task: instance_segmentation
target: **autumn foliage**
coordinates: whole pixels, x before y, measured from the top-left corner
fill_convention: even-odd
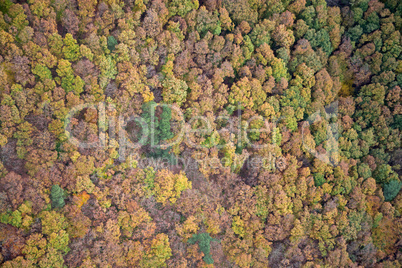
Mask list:
[[[0,267],[180,267],[402,267],[402,261],[402,34],[402,1],[394,0],[203,0],[30,0],[24,1],[0,0]]]

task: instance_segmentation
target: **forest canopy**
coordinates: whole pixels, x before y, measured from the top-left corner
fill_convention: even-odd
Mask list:
[[[28,0],[0,0],[0,267],[175,267],[402,267],[402,262],[402,49],[402,2],[396,0]]]

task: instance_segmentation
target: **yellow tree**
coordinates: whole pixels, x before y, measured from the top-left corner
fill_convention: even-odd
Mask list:
[[[189,182],[187,178],[184,173],[185,172],[180,172],[180,174],[174,174],[168,170],[165,169],[158,171],[155,177],[155,185],[156,201],[165,204],[169,200],[174,204],[180,196],[181,192],[187,189],[191,189],[192,186],[190,180]]]

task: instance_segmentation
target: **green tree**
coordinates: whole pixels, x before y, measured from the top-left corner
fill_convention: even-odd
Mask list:
[[[314,48],[318,48],[318,47],[322,48],[324,52],[328,55],[330,55],[332,51],[332,45],[329,34],[328,33],[325,29],[321,29],[317,32],[313,29],[309,29],[306,33],[304,37],[308,40],[309,40],[312,47]]]
[[[57,250],[59,250],[64,253],[68,253],[70,249],[69,249],[68,245],[70,240],[69,241],[69,236],[67,232],[64,230],[59,230],[61,231],[51,233],[48,237],[48,247],[53,248]]]
[[[72,91],[77,95],[78,95],[83,92],[85,83],[79,76],[74,76],[74,72],[69,61],[63,59],[59,61],[58,66],[56,70],[57,74],[61,77],[61,86],[67,93],[71,91]]]
[[[363,34],[363,30],[361,26],[359,25],[356,26],[351,28],[350,28],[346,34],[346,35],[350,37],[351,40],[357,42],[362,34]]]
[[[151,268],[166,267],[166,262],[172,255],[172,251],[170,247],[169,239],[167,235],[163,233],[159,233],[151,242],[151,246],[150,250],[147,251],[142,261],[140,266],[144,268]]]
[[[40,78],[41,81],[45,81],[47,79],[52,79],[52,75],[50,70],[44,65],[40,64],[38,64],[33,68],[32,73],[36,75]]]
[[[395,115],[394,118],[394,122],[391,126],[396,129],[400,129],[398,130],[402,131],[402,115]]]
[[[0,214],[0,222],[6,224],[10,224],[15,227],[20,228],[22,223],[22,215],[20,211],[18,210],[16,210],[12,212],[7,212]]]
[[[170,147],[164,148],[159,147],[163,141],[173,138],[174,135],[171,131],[171,109],[166,105],[162,105],[162,112],[159,119],[156,115],[156,110],[158,106],[154,101],[149,101],[151,102],[144,103],[142,107],[143,112],[140,117],[146,122],[147,129],[142,129],[142,135],[146,135],[147,139],[143,145],[151,145],[151,148],[147,151],[149,156],[155,158],[160,158],[169,159],[169,161],[173,161],[173,156],[169,154]]]
[[[63,214],[60,213],[54,210],[50,210],[50,211],[45,210],[39,213],[39,218],[41,219],[42,229],[42,233],[45,235],[49,236],[53,233],[57,233],[61,230],[65,230],[68,227],[68,223]]]
[[[79,46],[77,43],[77,42],[70,33],[67,33],[64,39],[63,40],[64,45],[62,49],[65,59],[69,60],[70,61],[77,61],[80,57],[80,51]]]
[[[288,68],[287,70],[286,64],[283,60],[275,57],[271,64],[272,68],[272,74],[276,81],[276,82],[280,82],[282,78],[284,78],[289,79]]]
[[[64,198],[64,192],[62,188],[61,189],[59,185],[53,185],[51,190],[51,194],[52,208],[60,208],[64,207],[65,203]]]
[[[101,72],[99,79],[99,84],[102,88],[106,87],[110,80],[115,79],[118,72],[116,66],[116,62],[114,58],[110,55],[104,56],[106,55],[100,55],[98,59],[99,63],[99,67]]]
[[[63,45],[63,38],[57,32],[50,35],[48,36],[48,40],[49,50],[52,54],[58,57],[62,57],[63,53],[62,49]]]
[[[275,25],[269,22],[271,21],[265,20],[264,21],[259,23],[254,26],[250,34],[249,34],[252,41],[255,46],[258,47],[265,43],[269,45],[271,42],[271,37],[270,33],[273,29]]]
[[[267,3],[267,7],[264,15],[268,18],[274,14],[279,14],[283,12],[285,8],[283,2],[290,2],[288,1],[284,1],[268,0]]]
[[[397,179],[398,176],[397,175],[392,169],[390,165],[386,164],[383,164],[379,165],[375,171],[374,170],[373,177],[376,179],[377,183],[384,183],[388,182],[392,179]]]
[[[318,187],[324,184],[325,182],[326,184],[326,180],[323,174],[319,173],[315,173],[314,176],[314,178],[315,186]]]
[[[221,23],[217,12],[209,12],[206,8],[205,6],[201,6],[198,10],[197,14],[196,23],[196,29],[198,33],[199,33],[201,37],[204,37],[208,31],[218,36],[221,32]]]
[[[169,16],[173,16],[178,15],[182,17],[184,17],[186,14],[192,10],[197,10],[199,6],[199,4],[198,0],[169,0],[168,3]]]
[[[171,109],[167,106],[163,106],[163,110],[160,117],[161,117],[159,125],[160,133],[160,139],[163,140],[167,140],[173,138],[173,134],[171,131],[171,122],[170,124],[171,116]]]
[[[109,36],[107,40],[107,46],[110,51],[113,51],[118,43],[114,36]]]
[[[314,21],[316,17],[316,12],[313,6],[311,5],[307,7],[306,7],[302,13],[299,15],[301,15],[301,19],[311,28],[314,28]]]
[[[364,177],[362,178],[366,179],[372,176],[372,173],[370,168],[368,164],[364,163],[363,163],[358,166],[358,172],[359,176]]]
[[[401,182],[397,179],[393,179],[388,182],[389,183],[384,184],[384,188],[383,189],[385,201],[391,201],[396,197],[400,190],[402,186],[402,182]]]
[[[363,29],[364,33],[370,33],[380,28],[380,21],[379,17],[376,12],[372,12],[364,21],[363,25]]]
[[[214,262],[210,253],[210,243],[211,241],[215,241],[219,242],[219,240],[213,238],[207,233],[202,233],[198,234],[193,234],[193,236],[187,241],[191,244],[198,242],[199,247],[201,252],[205,253],[204,254],[203,260],[208,264],[213,264]]]

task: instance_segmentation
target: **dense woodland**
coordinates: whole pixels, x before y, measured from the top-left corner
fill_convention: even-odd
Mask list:
[[[402,2],[398,0],[361,0],[339,1],[306,0],[0,0],[0,267],[176,267],[402,267],[402,255],[402,173]],[[146,131],[130,118],[139,116],[149,123],[152,117],[156,142],[165,146],[154,148],[148,140],[137,147],[122,145],[128,139],[135,140]],[[167,146],[178,134],[180,126],[195,132],[171,146]],[[263,159],[264,165],[247,165],[250,159]],[[335,103],[337,108],[330,117],[325,108]],[[267,131],[243,132],[250,126],[257,129],[266,127]],[[196,131],[209,121],[211,131]],[[84,146],[71,142],[72,137],[93,146]],[[211,164],[205,159],[227,159]],[[157,160],[167,160],[164,166],[156,165]],[[208,120],[191,120],[199,116]],[[74,113],[73,108],[86,106]]]

